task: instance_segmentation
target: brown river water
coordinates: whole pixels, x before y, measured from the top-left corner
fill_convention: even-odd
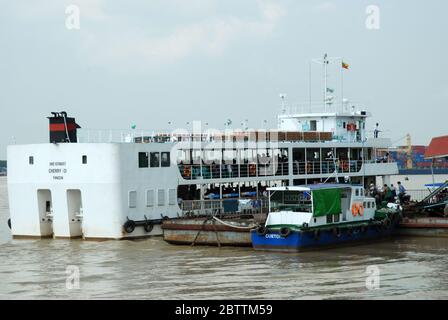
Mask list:
[[[12,240],[7,222],[9,216],[7,194],[6,177],[0,177],[0,299],[7,299],[319,299],[448,299],[448,239],[400,237],[372,244],[299,253],[276,253],[256,252],[249,248],[229,248],[174,246],[164,242],[161,237],[136,241],[113,241],[97,242],[77,240]],[[79,271],[79,288],[67,288],[67,266],[75,266]],[[372,287],[368,271],[374,268],[379,273]]]

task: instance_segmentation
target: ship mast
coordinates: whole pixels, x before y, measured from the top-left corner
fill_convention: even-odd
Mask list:
[[[319,64],[321,64],[323,68],[323,99],[324,109],[326,113],[327,111],[327,105],[331,105],[332,103],[332,99],[327,95],[328,93],[328,70],[327,70],[329,63],[337,62],[339,61],[342,63],[343,60],[342,57],[328,57],[327,53],[325,53],[323,59],[312,59],[312,62]],[[341,78],[341,95],[342,95],[343,80],[343,78]],[[309,74],[310,82],[310,89],[311,87],[311,67],[310,70],[310,76]],[[311,107],[311,88],[310,90],[310,109]],[[342,105],[343,105],[343,97],[341,96]],[[342,77],[342,71],[341,73],[341,77]]]

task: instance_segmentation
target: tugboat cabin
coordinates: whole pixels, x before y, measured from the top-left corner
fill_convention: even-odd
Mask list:
[[[323,225],[359,222],[374,219],[376,208],[375,199],[370,197],[365,197],[363,186],[338,184],[317,184],[315,185],[304,186],[276,187],[268,188],[269,196],[269,214],[266,223],[266,227],[274,228],[287,226],[294,228],[323,226]]]

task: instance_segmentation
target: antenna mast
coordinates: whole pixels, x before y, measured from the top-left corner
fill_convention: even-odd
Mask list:
[[[324,109],[326,113],[327,111],[327,104],[330,105],[333,103],[329,100],[334,97],[330,96],[327,96],[328,86],[327,87],[328,72],[327,68],[329,63],[340,61],[341,61],[342,64],[342,57],[328,57],[327,53],[325,53],[323,59],[312,59],[312,62],[314,62],[323,66],[323,97]],[[309,77],[311,83],[311,67],[310,69],[310,73]],[[341,87],[341,94],[342,96],[342,91],[343,89]],[[344,97],[341,97],[341,102],[343,98]],[[311,98],[310,96],[310,100],[311,102]],[[342,79],[341,82],[343,81]]]

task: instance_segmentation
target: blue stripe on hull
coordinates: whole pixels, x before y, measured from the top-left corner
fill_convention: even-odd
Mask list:
[[[393,225],[384,230],[381,226],[370,226],[366,228],[364,232],[360,230],[354,230],[351,234],[346,230],[342,229],[338,235],[334,235],[332,230],[321,230],[319,236],[315,236],[314,231],[292,231],[288,237],[281,237],[278,231],[271,231],[265,235],[258,235],[255,230],[251,231],[252,246],[257,250],[282,251],[300,251],[306,249],[315,247],[336,246],[353,242],[357,242],[368,241],[391,235],[397,227]]]

